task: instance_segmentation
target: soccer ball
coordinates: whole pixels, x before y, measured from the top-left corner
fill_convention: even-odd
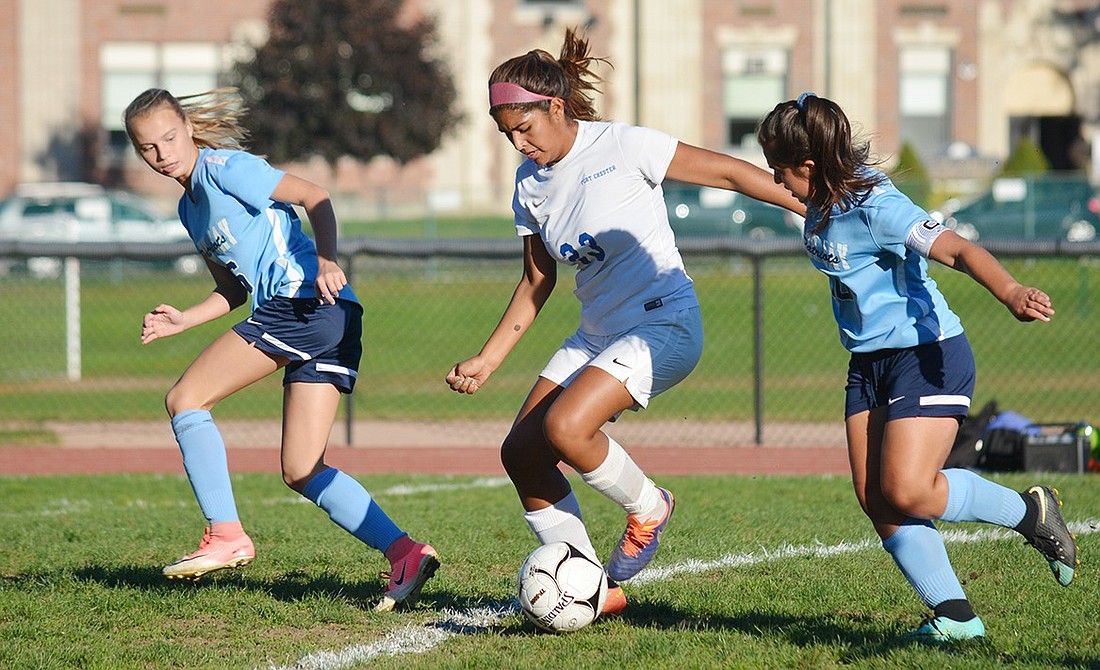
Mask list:
[[[575,547],[565,542],[555,542],[538,547],[525,560],[520,570],[518,580],[518,602],[523,613],[541,630],[558,633],[576,631],[592,623],[600,613],[607,597],[607,583],[603,567]]]

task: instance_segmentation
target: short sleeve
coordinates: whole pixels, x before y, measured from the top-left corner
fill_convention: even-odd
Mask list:
[[[285,174],[284,171],[274,168],[264,159],[245,152],[234,152],[216,174],[215,179],[222,190],[257,210],[262,210],[269,206],[272,194]]]
[[[925,222],[932,221],[931,216],[888,182],[877,187],[868,203],[873,211],[873,223],[871,229],[876,242],[882,248],[900,256],[905,255],[911,241],[919,247],[925,243],[920,240],[925,240],[929,249],[932,241],[920,236],[912,237],[914,229],[922,226]],[[912,249],[921,253],[919,249]]]
[[[513,195],[512,208],[514,216],[514,222],[517,235],[522,237],[534,234],[538,234],[540,231],[538,224],[531,216],[529,212],[520,204],[518,187]]]
[[[679,141],[674,137],[661,131],[646,127],[623,125],[619,137],[619,148],[629,165],[636,166],[640,173],[651,182],[656,184],[664,181],[667,170],[675,154]]]
[[[930,254],[931,247],[940,234],[947,230],[943,224],[933,219],[929,218],[913,226],[910,230],[905,242],[905,247],[927,258]]]

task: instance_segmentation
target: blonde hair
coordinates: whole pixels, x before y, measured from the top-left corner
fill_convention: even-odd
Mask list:
[[[588,39],[580,36],[574,29],[568,29],[558,59],[542,49],[532,50],[521,56],[514,57],[498,66],[490,75],[489,84],[505,82],[518,85],[530,92],[562,99],[565,104],[565,112],[568,118],[590,121],[600,120],[590,93],[600,91],[595,84],[604,80],[594,72],[595,64],[601,62],[611,65],[606,59],[590,56]],[[549,101],[501,104],[491,108],[490,113],[506,108],[532,108],[549,109]]]
[[[169,107],[182,119],[191,122],[194,143],[200,147],[243,150],[249,132],[239,122],[247,110],[237,89],[232,87],[223,87],[197,94],[177,98],[166,90],[157,88],[148,89],[136,97],[124,110],[123,119],[127,133],[133,143],[132,121],[162,107]]]

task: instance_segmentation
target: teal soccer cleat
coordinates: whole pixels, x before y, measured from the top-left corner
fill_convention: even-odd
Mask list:
[[[985,633],[984,623],[977,616],[965,622],[956,621],[947,617],[942,616],[925,619],[917,629],[905,637],[911,640],[939,643],[947,643],[984,637]]]

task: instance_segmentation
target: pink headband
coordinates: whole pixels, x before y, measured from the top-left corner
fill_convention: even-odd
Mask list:
[[[509,82],[499,82],[489,85],[489,92],[490,108],[506,104],[517,104],[530,103],[548,100],[552,100],[555,96],[546,96],[531,92],[520,86]]]

